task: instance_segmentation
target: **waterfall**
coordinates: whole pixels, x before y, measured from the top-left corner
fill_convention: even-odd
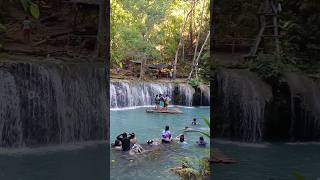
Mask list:
[[[201,92],[201,98],[200,103],[203,104],[207,105],[208,104],[209,106],[210,102],[210,87],[202,84],[199,86],[199,88]]]
[[[180,84],[178,85],[179,93],[181,97],[180,100],[181,98],[180,104],[190,106],[192,106],[193,98],[193,96],[195,92],[194,87],[193,89],[190,85],[186,84]]]
[[[215,111],[214,115],[216,116],[216,135],[221,136],[227,136],[244,141],[256,142],[262,140],[264,131],[265,110],[267,103],[272,99],[272,92],[271,87],[258,78],[254,73],[243,70],[223,70],[217,74],[215,83],[216,91]]]
[[[107,99],[106,94],[104,65],[91,63],[90,64],[82,63],[71,64],[63,63],[53,63],[49,62],[43,63],[9,63],[3,63],[0,70],[0,147],[14,147],[31,146],[43,144],[60,144],[70,142],[76,142],[92,140],[101,140],[106,139],[107,128],[106,119]]]
[[[182,83],[178,84],[171,83],[153,82],[136,81],[118,80],[111,80],[110,85],[110,104],[111,108],[121,108],[126,107],[141,106],[154,105],[154,97],[158,94],[167,94],[171,99],[171,104],[180,105],[192,106],[193,99],[193,95],[196,91],[190,85]],[[178,91],[175,95],[175,88]]]
[[[291,116],[290,135],[292,140],[297,140],[295,139],[302,140],[307,139],[320,140],[320,86],[319,82],[313,80],[301,74],[293,73],[286,73],[284,78],[287,82],[289,86],[291,98],[290,100],[291,106]]]

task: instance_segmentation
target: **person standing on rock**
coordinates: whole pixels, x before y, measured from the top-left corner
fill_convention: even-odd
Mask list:
[[[30,21],[28,16],[27,15],[22,23],[22,27],[24,39],[24,41],[28,43],[29,41],[30,43],[31,29],[31,21]]]

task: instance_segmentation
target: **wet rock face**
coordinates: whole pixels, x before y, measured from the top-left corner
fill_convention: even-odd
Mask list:
[[[0,67],[0,102],[0,147],[18,147],[51,144],[58,144],[70,142],[76,142],[92,140],[102,140],[107,138],[107,98],[105,77],[105,73],[103,64],[62,64],[48,63],[44,64],[18,63],[7,63],[5,67]]]
[[[244,70],[226,70],[217,73],[215,80],[212,100],[214,109],[213,117],[216,136],[225,137],[233,139],[251,142],[256,142],[264,140],[297,141],[309,141],[320,140],[320,86],[319,81],[313,80],[302,74],[294,73],[287,73],[273,83],[269,85],[255,75],[251,72]]]

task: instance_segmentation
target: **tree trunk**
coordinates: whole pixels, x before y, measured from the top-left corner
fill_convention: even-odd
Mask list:
[[[97,38],[96,47],[96,58],[106,58],[107,53],[107,30],[106,25],[107,18],[106,20],[107,14],[107,1],[105,0],[100,0],[99,13],[99,21]]]
[[[199,59],[200,59],[202,52],[208,40],[210,35],[210,31],[209,31],[205,40],[205,41],[202,46],[199,53],[198,57],[196,58],[194,67],[192,67],[192,69],[188,77],[188,79],[191,79],[192,74],[195,69],[196,78],[198,78],[197,74],[198,70]]]
[[[197,52],[199,44],[201,33],[202,22],[204,10],[205,4],[205,2],[203,2],[202,9],[201,13],[200,26],[197,39],[196,46],[194,51],[194,55],[192,63],[192,69],[188,77],[188,79],[191,79],[191,76],[195,66],[196,56],[197,58]]]
[[[192,49],[193,43],[193,10],[191,10],[190,18],[189,33],[189,49]],[[193,0],[192,5],[193,8],[195,5],[196,0]]]
[[[145,62],[145,58],[142,58],[141,63],[140,70],[140,74],[139,78],[142,79],[144,78],[145,71],[144,70]]]
[[[183,36],[182,35],[184,31],[186,22],[188,18],[188,17],[193,9],[194,9],[194,5],[192,8],[191,6],[191,10],[188,13],[186,17],[184,18],[183,23],[181,28],[180,37],[180,38],[177,48],[175,55],[175,58],[173,64],[173,79],[175,79],[176,78],[177,70],[176,68],[178,59],[179,50],[182,44],[182,40]]]

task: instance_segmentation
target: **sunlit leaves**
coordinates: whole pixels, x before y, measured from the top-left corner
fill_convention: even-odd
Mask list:
[[[38,5],[34,3],[31,3],[30,8],[30,12],[33,17],[37,19],[39,18],[40,13]]]
[[[180,29],[186,12],[190,10],[190,1],[184,0],[137,0],[133,1],[117,0],[111,0],[111,50],[112,62],[120,66],[123,61],[130,59],[139,59],[142,52],[149,61],[164,62],[170,62],[174,57],[177,46],[180,39]],[[196,25],[199,20],[200,13],[196,12],[195,11],[193,20]],[[188,39],[188,29],[186,28],[184,35],[184,39]],[[209,6],[209,1],[201,0],[203,2]],[[209,10],[207,14],[207,19],[209,19]],[[197,5],[200,9],[201,2]]]
[[[29,11],[32,16],[37,19],[38,19],[40,15],[40,11],[38,5],[34,3],[30,0],[20,0],[20,2],[23,7],[25,11]]]

